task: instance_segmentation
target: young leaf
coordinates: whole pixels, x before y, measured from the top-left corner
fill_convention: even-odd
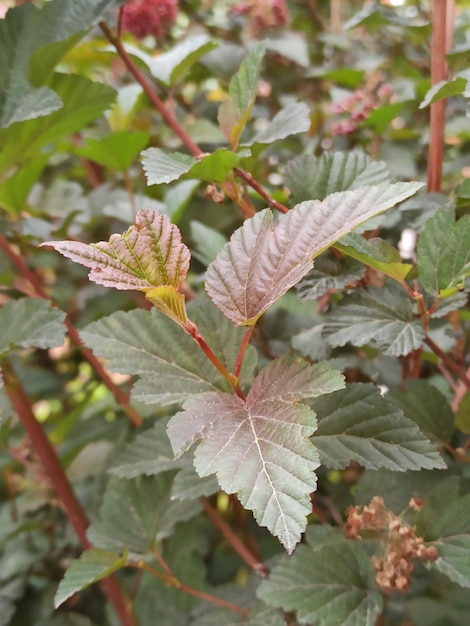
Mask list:
[[[351,259],[339,259],[333,256],[329,257],[322,255],[315,261],[315,267],[298,283],[296,287],[299,298],[303,301],[315,300],[319,298],[329,290],[341,290],[353,281],[357,281],[363,276],[365,269],[363,265]]]
[[[404,416],[400,409],[381,397],[379,390],[373,384],[350,384],[346,389],[318,399],[311,403],[318,417],[318,429],[312,439],[319,452],[322,464],[331,468],[346,468],[353,460],[368,469],[384,468],[396,471],[427,469],[445,469],[447,465],[431,443],[421,433],[414,422]]]
[[[468,79],[463,76],[456,76],[453,80],[447,81],[441,81],[430,88],[419,106],[420,109],[424,108],[442,99],[463,94],[468,86]]]
[[[465,278],[470,274],[470,216],[464,216],[456,222],[454,211],[451,207],[444,207],[426,222],[425,231],[421,234],[418,244],[418,270],[423,287],[431,294],[441,297],[447,297],[454,294],[463,287]]]
[[[311,124],[309,107],[304,103],[292,103],[280,110],[266,128],[260,131],[249,141],[242,144],[249,146],[256,144],[270,144],[278,140],[286,138],[286,137],[308,131]]]
[[[231,144],[232,149],[236,150],[243,130],[249,118],[257,95],[259,74],[261,63],[265,54],[266,47],[264,43],[258,43],[241,64],[237,73],[232,78],[230,82],[228,98],[221,105],[218,112],[218,119],[220,128]]]
[[[414,421],[425,435],[432,441],[440,445],[448,443],[452,435],[454,426],[454,417],[452,409],[444,395],[434,386],[425,380],[407,380],[406,385],[406,391],[389,393],[386,398],[401,409],[406,417]]]
[[[370,287],[356,291],[353,295],[345,297],[331,313],[324,325],[323,335],[332,347],[342,346],[349,342],[356,346],[362,346],[368,344],[378,347],[386,355],[396,356],[405,355],[418,348],[423,344],[425,335],[423,327],[420,321],[414,318],[411,299],[402,288],[394,283],[382,288]]]
[[[300,155],[287,164],[285,172],[285,183],[291,190],[295,202],[318,199],[322,200],[332,193],[360,187],[377,185],[389,181],[389,174],[386,164],[380,161],[374,161],[367,155],[361,152],[334,152],[323,154],[320,158],[312,155]]]
[[[306,525],[306,517],[310,510],[309,494],[316,488],[316,478],[313,472],[318,466],[316,451],[306,440],[316,429],[315,414],[298,401],[340,388],[344,383],[341,375],[322,364],[314,366],[288,359],[281,359],[272,362],[258,375],[245,401],[233,394],[205,393],[187,401],[182,412],[175,415],[169,422],[168,433],[176,455],[183,454],[195,441],[203,439],[195,453],[195,466],[200,477],[216,473],[221,488],[228,493],[238,493],[241,503],[253,512],[259,524],[268,528],[281,542],[288,552],[292,552]]]
[[[225,180],[229,172],[240,163],[242,157],[247,156],[246,152],[237,153],[221,148],[210,154],[197,158],[178,152],[168,154],[157,148],[149,148],[142,152],[142,162],[148,185],[167,183],[181,179],[197,179],[215,182],[221,182]]]
[[[43,299],[23,298],[19,300],[7,302],[0,310],[0,356],[12,349],[33,347],[45,349],[60,346],[63,342],[65,334],[65,327],[64,323],[65,313],[51,306],[51,302]]]
[[[189,267],[190,253],[187,247],[182,243],[180,230],[171,223],[168,217],[148,209],[141,209],[137,214],[135,224],[122,235],[113,234],[109,241],[92,244],[71,241],[45,242],[40,245],[53,247],[66,257],[90,269],[89,279],[98,284],[123,290],[134,289],[145,291],[164,285],[178,289],[184,280]]]
[[[235,232],[208,269],[206,276],[206,291],[222,313],[236,325],[253,325],[260,315],[300,280],[313,266],[313,258],[355,227],[369,218],[384,211],[413,194],[421,187],[421,183],[400,183],[390,185],[386,183],[375,187],[364,187],[354,190],[332,194],[323,201],[303,202],[279,218],[278,224],[274,225],[271,211],[267,209],[245,221],[242,227]]]
[[[121,568],[126,566],[127,559],[107,550],[97,549],[91,549],[82,553],[80,559],[74,560],[66,572],[58,587],[54,600],[54,606],[57,608],[73,595],[113,573]]]
[[[89,538],[95,546],[105,549],[120,551],[128,548],[131,554],[130,558],[152,552],[156,543],[172,534],[176,523],[190,519],[202,510],[198,500],[173,501],[170,496],[172,479],[172,474],[167,472],[154,476],[131,480],[113,480],[108,484],[100,511],[100,521],[92,524],[88,532]]]
[[[335,542],[299,546],[293,556],[283,558],[280,563],[273,568],[268,579],[264,580],[259,587],[258,596],[269,605],[282,608],[286,611],[297,611],[297,618],[301,624],[314,624],[318,626],[357,626],[374,626],[382,610],[382,597],[374,582],[375,573],[365,548],[361,544],[337,537]]]
[[[399,252],[387,242],[379,238],[367,239],[355,233],[350,233],[341,239],[335,246],[336,249],[350,257],[362,263],[380,271],[398,281],[403,281],[411,269],[413,264],[407,264],[402,262]]]

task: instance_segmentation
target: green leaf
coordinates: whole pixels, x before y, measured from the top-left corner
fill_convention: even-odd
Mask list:
[[[453,209],[446,206],[427,221],[424,231],[421,235],[417,247],[419,276],[425,290],[434,295],[441,297],[448,297],[463,288],[465,279],[470,273],[470,216],[464,216],[456,222]]]
[[[233,76],[230,82],[228,98],[220,105],[218,113],[218,119],[220,128],[229,141],[233,150],[237,148],[243,130],[250,116],[257,95],[259,75],[261,64],[265,54],[266,46],[263,42],[257,44],[240,65],[238,72]]]
[[[17,602],[24,594],[27,581],[24,576],[15,576],[2,583],[0,586],[0,626],[9,626],[17,608]]]
[[[365,270],[363,266],[355,261],[350,259],[338,259],[337,257],[321,255],[316,259],[314,267],[297,285],[297,292],[300,300],[305,301],[318,299],[329,290],[340,290],[347,286],[350,282],[359,280],[363,275]]]
[[[0,310],[0,356],[12,349],[33,347],[44,349],[60,346],[63,342],[66,330],[64,325],[65,313],[53,307],[48,300],[36,298],[23,298],[19,300],[7,302]]]
[[[352,258],[378,270],[394,279],[398,281],[403,281],[406,277],[413,266],[402,262],[399,252],[387,242],[379,238],[367,239],[355,233],[350,233],[341,239],[335,246],[340,252]]]
[[[4,181],[0,187],[0,203],[4,210],[17,214],[21,213],[27,205],[27,199],[33,186],[38,180],[49,159],[48,155],[43,155],[37,157],[34,161],[21,167],[11,176]]]
[[[272,212],[267,208],[244,222],[243,226],[235,232],[208,269],[206,275],[206,291],[219,309],[236,325],[251,325],[257,322],[258,317],[300,280],[313,266],[313,259],[348,232],[369,218],[380,213],[413,194],[421,187],[420,183],[391,184],[385,183],[374,187],[362,187],[358,189],[332,194],[322,201],[303,202],[281,216],[274,227]]]
[[[201,506],[198,500],[175,501],[171,499],[172,474],[166,472],[155,476],[129,480],[112,480],[107,486],[100,511],[100,521],[92,524],[88,532],[89,539],[94,545],[100,548],[119,551],[129,549],[131,560],[137,555],[143,555],[152,552],[158,542],[171,535],[177,523],[191,518],[201,511]]]
[[[99,242],[95,244],[89,244],[73,241],[45,242],[40,245],[52,247],[68,258],[90,269],[89,279],[98,284],[119,289],[136,289],[146,292],[154,287],[169,286],[178,291],[185,278],[189,267],[190,252],[182,242],[180,230],[170,222],[168,217],[150,209],[141,209],[137,214],[134,224],[123,235],[113,234],[108,242]]]
[[[402,392],[389,393],[386,398],[400,408],[406,417],[414,421],[428,438],[439,445],[448,443],[452,435],[454,426],[454,417],[453,412],[446,398],[436,387],[424,380],[406,380],[406,390]]]
[[[470,392],[467,392],[461,400],[455,415],[455,426],[460,430],[466,434],[470,436]]]
[[[246,617],[225,610],[215,609],[207,613],[191,622],[191,626],[285,626],[286,622],[284,617],[280,611],[271,608],[267,608],[259,602],[259,606],[252,609]]]
[[[248,142],[243,142],[243,145],[251,146],[255,144],[270,144],[278,140],[286,138],[286,137],[308,131],[311,124],[309,107],[304,103],[292,103],[280,110],[266,128],[260,131]]]
[[[280,563],[273,568],[268,579],[262,581],[257,595],[269,605],[282,608],[286,611],[296,611],[298,621],[302,624],[310,623],[319,626],[374,626],[382,610],[382,597],[374,582],[375,573],[365,548],[358,542],[347,541],[337,535],[335,543],[299,546],[293,556],[283,558]]]
[[[453,581],[464,587],[470,587],[470,493],[456,499],[452,499],[441,506],[437,498],[430,498],[418,516],[416,521],[418,528],[423,534],[427,543],[435,545],[439,554],[439,559],[431,564]]]
[[[379,391],[373,384],[350,384],[346,389],[318,399],[311,403],[318,417],[318,429],[312,439],[319,452],[322,464],[332,468],[346,468],[353,460],[368,469],[384,468],[396,471],[427,469],[446,469],[446,464],[429,440],[424,437],[414,422],[404,416],[401,410],[381,396]]]
[[[442,81],[434,85],[429,89],[419,106],[420,110],[440,100],[450,97],[463,94],[469,84],[468,79],[462,76],[458,76],[451,81]]]
[[[211,496],[219,491],[219,486],[216,477],[213,475],[201,478],[195,470],[191,461],[190,465],[179,470],[174,479],[172,487],[171,496],[172,500],[181,500],[198,498],[202,496],[207,497]],[[187,456],[183,456],[181,461],[185,460],[185,465],[188,460]]]
[[[76,593],[96,582],[105,578],[116,571],[126,566],[127,559],[109,551],[98,549],[91,549],[82,553],[80,559],[72,561],[71,565],[67,570],[64,577],[60,583],[54,599],[54,606],[57,608]]]
[[[216,257],[220,250],[227,241],[226,237],[217,231],[198,221],[192,220],[190,223],[191,237],[195,246],[192,255],[207,267]]]
[[[61,98],[51,88],[42,86],[50,73],[63,55],[83,36],[83,32],[92,26],[99,18],[105,8],[114,3],[109,0],[78,0],[72,4],[64,0],[55,0],[47,3],[40,9],[28,3],[10,10],[0,22],[0,57],[2,64],[0,75],[0,127],[5,128],[16,122],[20,122],[47,115],[61,108],[62,104]]]
[[[351,296],[346,296],[329,315],[323,329],[323,335],[328,343],[333,347],[342,346],[349,343],[359,347],[368,344],[372,345],[383,351],[385,355],[396,356],[405,355],[418,348],[423,344],[425,335],[422,323],[414,318],[413,309],[413,301],[399,285],[392,283],[382,288],[374,287],[358,290]]]
[[[316,478],[313,472],[318,466],[315,448],[307,443],[306,438],[314,432],[316,425],[314,413],[299,401],[341,388],[344,384],[343,377],[325,364],[313,365],[285,358],[274,361],[264,368],[255,380],[245,401],[233,394],[205,393],[186,401],[183,411],[170,418],[168,432],[175,455],[182,455],[195,441],[202,440],[195,452],[195,467],[200,477],[216,473],[221,488],[228,493],[237,493],[244,507],[252,510],[259,524],[268,528],[281,542],[288,552],[292,552],[306,525],[306,517],[311,509],[309,495],[316,487]]]
[[[149,148],[142,152],[142,161],[148,185],[167,183],[181,179],[197,179],[218,182],[224,181],[231,170],[238,165],[244,153],[237,154],[221,147],[213,153],[197,158],[179,152],[168,154],[157,148]]]
[[[298,202],[317,199],[322,200],[331,193],[353,189],[364,186],[371,186],[390,181],[386,163],[374,161],[367,155],[360,152],[333,152],[323,154],[320,158],[312,155],[300,155],[287,164],[285,172],[285,183],[291,190],[294,201]]]
[[[42,147],[59,140],[63,140],[64,136],[83,129],[88,123],[102,115],[105,110],[109,108],[116,96],[116,92],[108,86],[98,83],[94,83],[84,77],[64,74],[55,74],[48,83],[59,96],[64,104],[61,109],[47,116],[13,125],[6,129],[0,130],[0,144],[2,148],[0,155],[0,172],[4,172],[16,164],[22,164],[28,160],[36,159]]]
[[[75,150],[76,153],[108,168],[112,170],[122,171],[126,171],[132,163],[147,144],[149,139],[149,132],[132,133],[132,132],[123,131],[121,132],[116,132],[102,139],[98,140],[87,138],[85,146],[79,148]]]

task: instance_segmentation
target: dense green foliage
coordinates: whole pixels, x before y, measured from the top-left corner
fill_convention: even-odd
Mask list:
[[[0,20],[0,373],[0,626],[220,626],[238,624],[249,626],[467,626],[470,607],[470,317],[468,298],[470,269],[469,98],[470,7],[463,1],[455,14],[448,80],[430,83],[444,51],[432,46],[431,2],[364,2],[256,0],[175,1],[53,0],[14,6]],[[447,112],[440,146],[438,109],[446,102]]]

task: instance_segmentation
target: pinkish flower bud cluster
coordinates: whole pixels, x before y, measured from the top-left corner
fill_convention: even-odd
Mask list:
[[[131,33],[138,38],[142,38],[149,35],[153,35],[158,38],[162,38],[167,32],[170,26],[176,20],[178,9],[178,0],[129,0],[124,6],[122,10],[122,27],[123,31]]]
[[[245,0],[245,1],[233,7],[232,12],[236,15],[247,14],[249,21],[251,34],[256,37],[260,36],[266,29],[277,29],[282,27],[289,23],[289,14],[286,0]]]
[[[368,506],[349,507],[346,512],[347,518],[345,528],[348,538],[360,539],[362,533],[373,533],[378,535],[386,548],[380,558],[373,556],[372,563],[376,573],[375,583],[386,592],[396,591],[407,592],[414,566],[413,561],[435,561],[438,557],[436,546],[425,546],[423,538],[415,535],[415,527],[411,526],[386,508],[383,499],[379,497],[374,497]],[[412,499],[409,506],[415,510],[423,504],[416,499]]]
[[[349,96],[339,102],[333,103],[329,109],[331,113],[342,115],[342,119],[332,122],[331,130],[334,135],[342,135],[349,134],[355,131],[359,124],[367,120],[371,112],[375,107],[383,105],[392,96],[392,90],[389,85],[385,84],[379,87],[374,97],[370,92],[359,89],[355,91]]]

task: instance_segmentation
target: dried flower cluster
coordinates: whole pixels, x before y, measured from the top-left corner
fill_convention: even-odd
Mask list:
[[[341,114],[343,117],[332,124],[331,130],[334,135],[343,135],[353,133],[359,124],[367,119],[373,109],[384,104],[390,98],[392,91],[389,85],[383,84],[377,91],[374,96],[369,92],[359,89],[343,100],[332,104],[330,108],[330,113]]]
[[[273,29],[282,27],[289,23],[289,15],[286,0],[247,0],[233,7],[232,12],[237,15],[246,14],[249,18],[251,34],[256,37],[261,35],[267,29]]]
[[[362,533],[373,532],[377,534],[385,545],[385,550],[381,558],[372,557],[372,561],[376,574],[376,584],[386,592],[396,591],[407,592],[414,566],[413,561],[417,560],[426,561],[435,561],[438,557],[437,549],[433,546],[425,547],[423,538],[416,535],[413,527],[387,509],[382,498],[374,497],[368,506],[360,507],[349,507],[346,512],[347,518],[345,529],[348,537],[358,539]],[[413,498],[410,502],[410,507],[417,511],[423,503]]]
[[[178,0],[130,0],[123,6],[122,21],[122,29],[127,32],[131,33],[137,37],[142,38],[148,35],[153,35],[158,38],[163,37],[171,24],[176,18],[178,10]]]

